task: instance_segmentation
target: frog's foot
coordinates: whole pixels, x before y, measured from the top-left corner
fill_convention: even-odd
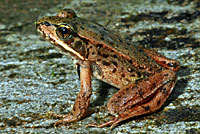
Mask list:
[[[100,124],[90,124],[86,125],[86,129],[88,127],[96,127],[101,128],[114,124],[114,122],[117,120],[115,118],[107,122]],[[112,127],[111,125],[111,129],[115,126]]]
[[[61,120],[59,120],[55,123],[54,124],[55,127],[62,125],[64,125],[74,122],[76,122],[90,115],[94,112],[94,109],[88,109],[86,113],[84,115],[80,116],[75,116],[71,113],[70,113],[66,115],[59,114],[53,113],[51,113],[54,118],[58,118]]]
[[[63,125],[74,122],[78,121],[79,119],[75,117],[70,113],[66,115],[56,114],[53,115],[54,117],[61,118],[61,120],[59,120],[55,123],[54,124],[55,127],[57,127],[61,125]]]

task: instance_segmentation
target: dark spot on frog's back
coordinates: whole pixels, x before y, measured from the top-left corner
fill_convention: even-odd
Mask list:
[[[142,70],[146,68],[143,66],[139,66],[139,70],[140,69]]]
[[[165,75],[164,73],[164,76],[168,76],[167,72]]]
[[[136,72],[137,76],[137,77],[141,78],[143,76],[140,72]]]
[[[117,55],[113,55],[114,58],[117,58]]]
[[[115,66],[119,66],[118,65],[116,61],[112,61],[112,62]]]
[[[136,77],[136,75],[135,74],[131,74],[130,77]]]
[[[103,45],[101,44],[97,44],[96,48],[97,47],[99,49],[103,47]]]
[[[116,71],[116,68],[114,68],[112,72],[113,73],[117,72]]]
[[[132,64],[134,62],[132,60],[128,60],[130,61],[128,62]]]
[[[111,64],[105,61],[103,61],[102,64],[106,66],[109,66]]]
[[[102,54],[102,57],[107,58],[110,56],[107,54]]]
[[[101,61],[101,59],[97,59],[97,61]]]

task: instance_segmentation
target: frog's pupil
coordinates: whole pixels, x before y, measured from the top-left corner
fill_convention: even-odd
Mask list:
[[[60,30],[62,34],[67,34],[69,30],[67,28],[63,27],[61,27]]]

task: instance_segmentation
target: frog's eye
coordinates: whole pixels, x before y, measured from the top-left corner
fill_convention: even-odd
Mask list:
[[[72,36],[73,31],[71,27],[67,25],[61,24],[63,25],[59,25],[59,28],[58,26],[56,32],[59,38],[63,40],[70,39]]]

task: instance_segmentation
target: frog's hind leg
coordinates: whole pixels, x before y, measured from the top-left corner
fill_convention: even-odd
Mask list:
[[[170,94],[175,84],[176,80],[176,76],[174,72],[170,70],[165,70],[160,73],[154,75],[143,81],[142,81],[136,85],[137,84],[131,84],[121,89],[109,100],[108,105],[108,109],[112,115],[113,114],[118,115],[118,116],[107,122],[99,125],[94,124],[90,124],[87,126],[100,127],[104,127],[108,125],[111,125],[111,129],[112,128],[120,122],[130,118],[133,117],[145,114],[151,113],[159,109],[164,103]]]

